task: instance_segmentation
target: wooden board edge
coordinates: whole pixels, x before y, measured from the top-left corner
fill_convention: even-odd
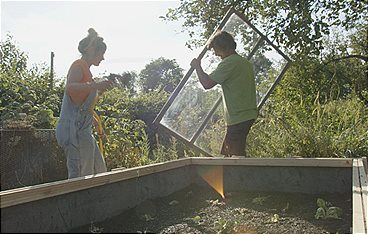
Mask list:
[[[250,158],[240,159],[208,158],[185,158],[166,162],[153,164],[132,168],[121,170],[117,170],[99,174],[67,180],[59,181],[43,184],[3,191],[0,192],[0,208],[4,208],[15,205],[64,194],[78,191],[94,187],[151,174],[190,165],[238,165],[261,166],[293,166],[316,167],[351,167],[352,163],[352,159],[323,159],[275,158]]]
[[[352,178],[352,228],[353,233],[367,233],[364,214],[362,191],[360,180],[359,167],[359,160],[357,159],[353,159]]]
[[[368,176],[368,164],[367,157],[362,157],[362,159],[365,171],[366,175]]]
[[[365,167],[364,166],[364,159],[362,158],[363,159],[358,159],[357,161],[359,173],[359,177],[361,189],[361,195],[363,211],[364,222],[365,224],[365,230],[367,234],[368,232],[368,181]]]
[[[99,174],[59,181],[37,185],[2,191],[0,193],[0,209],[29,202],[51,197],[99,186],[148,175],[181,167],[191,165],[191,158],[185,158],[166,162],[153,164],[122,170],[113,171]]]
[[[229,165],[254,166],[282,166],[305,167],[352,167],[353,162],[351,158],[338,159],[336,158],[220,158],[200,157],[192,158],[192,165]]]

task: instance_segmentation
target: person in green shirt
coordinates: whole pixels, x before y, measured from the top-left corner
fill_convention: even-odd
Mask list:
[[[225,138],[222,145],[221,154],[226,157],[237,156],[246,156],[246,139],[252,125],[257,117],[258,113],[256,101],[256,88],[253,67],[252,63],[236,53],[236,43],[232,35],[225,31],[218,31],[209,44],[209,49],[213,49],[216,56],[219,56],[222,60],[217,67],[212,73],[208,74],[201,68],[201,61],[195,58],[191,62],[191,66],[195,69],[200,82],[205,89],[212,89],[215,85],[220,84],[222,88],[222,95],[224,107],[225,121],[227,126]]]

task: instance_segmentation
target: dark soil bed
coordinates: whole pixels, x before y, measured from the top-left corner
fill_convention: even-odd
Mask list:
[[[224,199],[210,187],[200,187],[195,184],[166,197],[146,201],[138,206],[110,219],[98,222],[70,231],[78,232],[131,233],[338,233],[349,233],[352,222],[351,199],[350,194],[329,194],[315,195],[295,193],[237,192],[227,192]],[[329,218],[325,219],[314,219],[318,207],[316,202],[319,197],[328,202],[330,206],[340,207],[343,211],[340,219]]]

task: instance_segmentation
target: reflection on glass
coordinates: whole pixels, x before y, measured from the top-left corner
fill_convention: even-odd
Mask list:
[[[208,74],[209,74],[216,69],[216,68],[221,61],[221,58],[220,58],[214,54],[213,50],[208,50],[201,60],[201,64],[204,71]]]
[[[202,123],[207,114],[210,110],[220,95],[221,97],[221,87],[217,86],[210,90],[205,90],[200,83],[196,72],[194,71],[176,98],[163,117],[160,123],[161,123],[170,129],[183,137],[189,141]],[[203,69],[206,73],[211,73],[217,66],[221,60],[211,51],[207,51],[201,61]]]
[[[237,44],[236,50],[238,54],[242,56],[247,57],[252,50],[256,44],[260,37],[251,27],[238,16],[234,13],[229,19],[222,30],[229,32],[234,38]]]
[[[188,80],[172,104],[164,115],[160,123],[164,125],[170,129],[183,137],[189,141],[192,137],[201,124],[213,105],[213,104],[221,94],[216,89],[205,91],[202,87],[198,80],[196,73],[194,72]]]
[[[273,47],[266,42],[264,42],[262,46],[257,49],[256,53],[252,56],[251,61],[253,64],[255,75],[256,84],[257,106],[266,94],[268,90],[272,85],[277,77],[279,76],[287,62],[287,60],[282,57]]]
[[[202,132],[197,139],[194,144],[211,155],[216,156],[221,156],[220,153],[222,145],[226,130],[226,125],[224,119],[223,103],[220,103],[217,108],[215,112],[207,123],[205,128]]]

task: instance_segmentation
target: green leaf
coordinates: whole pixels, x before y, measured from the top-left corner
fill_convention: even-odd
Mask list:
[[[341,219],[342,213],[342,209],[339,207],[329,207],[327,210],[326,214],[326,218]]]
[[[315,219],[325,219],[326,217],[326,213],[324,209],[320,207],[319,207],[316,212],[315,217]]]
[[[326,201],[320,198],[318,198],[317,201],[317,206],[324,209],[324,210],[328,210],[327,209]]]
[[[180,203],[176,200],[174,200],[169,203],[170,206],[175,205]]]
[[[194,222],[198,223],[201,219],[201,217],[197,215],[198,216],[193,217],[192,220]]]
[[[272,218],[271,216],[271,220],[273,223],[277,223],[278,222],[280,218],[278,214],[273,214]]]

